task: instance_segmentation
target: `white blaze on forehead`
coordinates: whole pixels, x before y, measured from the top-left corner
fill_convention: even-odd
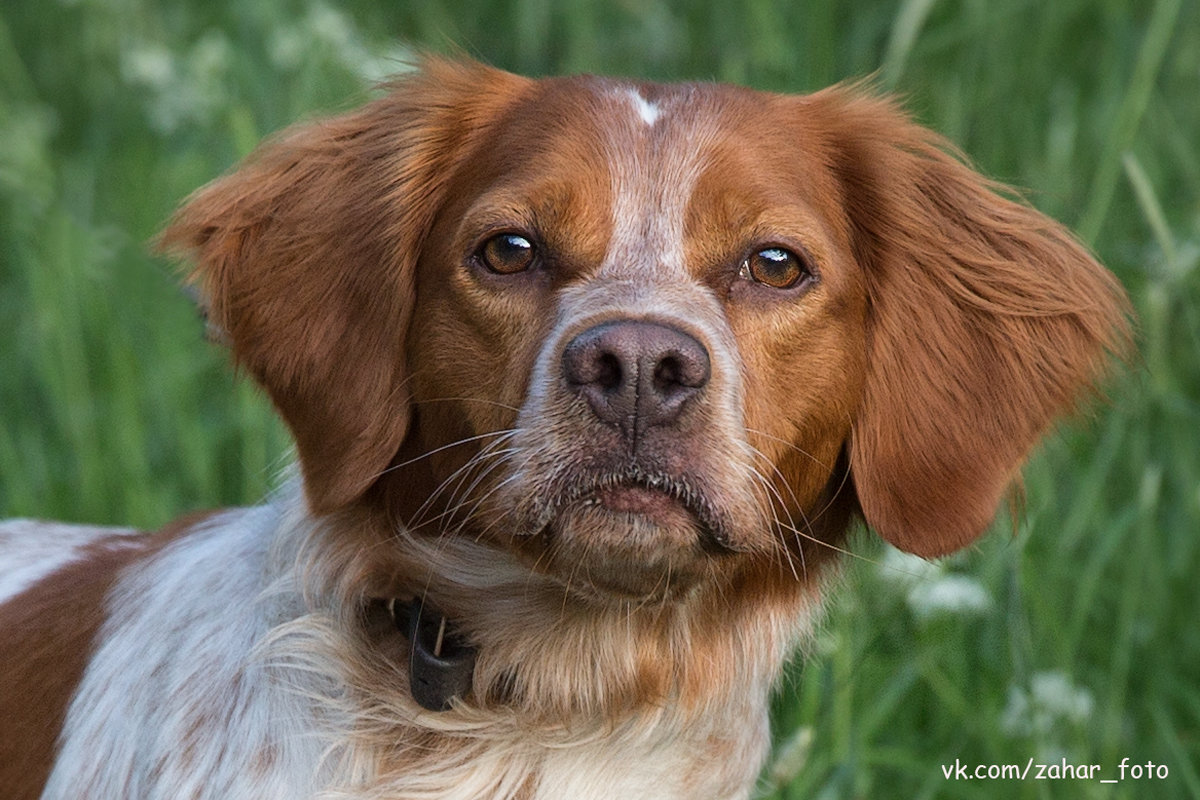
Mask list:
[[[649,102],[640,94],[636,88],[630,87],[627,91],[640,118],[649,126],[653,127],[659,118],[661,111],[657,104]]]
[[[678,277],[687,270],[684,257],[684,218],[696,184],[706,164],[708,145],[715,131],[712,116],[697,112],[693,88],[675,87],[651,104],[633,87],[622,87],[615,96],[623,105],[632,102],[636,115],[614,114],[607,128],[606,150],[611,172],[613,228],[602,271],[612,277],[641,280],[668,272]]]

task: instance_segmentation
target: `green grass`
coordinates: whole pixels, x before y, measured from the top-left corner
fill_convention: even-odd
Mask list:
[[[1005,520],[976,547],[922,574],[864,534],[807,659],[795,666],[774,707],[780,756],[770,777],[772,798],[1200,798],[1200,237],[1200,5],[1193,0],[970,0],[834,3],[707,0],[686,6],[649,2],[475,0],[443,4],[355,2],[336,7],[311,0],[156,4],[145,0],[19,0],[0,9],[0,515],[34,515],[153,526],[192,508],[256,501],[287,462],[288,438],[255,390],[232,377],[222,353],[207,345],[170,266],[149,256],[146,243],[185,194],[228,168],[263,135],[298,117],[346,107],[367,97],[367,83],[414,48],[466,53],[527,74],[590,71],[651,77],[733,80],[768,89],[803,91],[867,73],[904,95],[919,119],[953,137],[986,173],[1023,187],[1036,205],[1075,228],[1127,285],[1139,316],[1139,356],[1088,421],[1066,424],[1026,469],[1026,506],[1014,526]],[[1169,766],[1168,779],[1105,785],[1092,781],[957,781],[944,779],[941,764],[1099,763],[1110,778],[1123,758]],[[931,611],[923,596],[965,587],[967,606]]]

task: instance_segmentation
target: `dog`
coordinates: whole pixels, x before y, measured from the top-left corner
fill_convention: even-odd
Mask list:
[[[361,109],[289,129],[184,203],[161,236],[161,248],[187,262],[212,329],[272,400],[294,437],[299,469],[264,506],[194,515],[155,533],[16,520],[0,528],[0,783],[9,798],[299,798],[726,799],[750,797],[769,748],[768,701],[784,663],[809,631],[850,530],[863,523],[900,550],[932,558],[966,547],[988,528],[1030,450],[1054,420],[1093,396],[1128,342],[1129,310],[1119,283],[1064,228],[972,169],[949,143],[861,84],[796,97],[712,84],[656,84],[586,76],[531,80],[468,61],[428,58]]]

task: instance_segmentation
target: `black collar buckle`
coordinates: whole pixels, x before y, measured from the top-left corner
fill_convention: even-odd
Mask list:
[[[451,626],[444,615],[418,597],[403,605],[394,602],[390,604],[397,627],[408,639],[410,691],[417,703],[427,710],[441,712],[450,709],[453,698],[466,696],[471,687],[477,649],[463,640]]]

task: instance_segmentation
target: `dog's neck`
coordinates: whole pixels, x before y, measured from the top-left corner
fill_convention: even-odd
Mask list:
[[[467,535],[424,536],[411,533],[389,512],[349,511],[347,517],[324,520],[302,516],[283,524],[280,566],[309,577],[300,585],[326,587],[311,603],[334,611],[352,627],[360,626],[367,605],[397,608],[419,599],[434,611],[437,623],[470,649],[470,666],[442,665],[419,651],[396,613],[375,620],[369,636],[374,658],[409,676],[417,663],[415,682],[450,685],[452,692],[438,689],[413,705],[446,709],[453,694],[472,710],[521,715],[545,724],[570,727],[574,721],[602,719],[617,725],[641,709],[671,709],[679,714],[706,713],[731,686],[744,687],[763,704],[785,661],[806,633],[823,582],[854,511],[853,494],[842,458],[817,505],[822,509],[794,539],[795,553],[767,571],[749,571],[722,584],[701,585],[685,597],[668,601],[598,601],[578,596],[553,577],[534,571],[519,555]]]
[[[517,557],[467,537],[425,538],[379,528],[379,517],[352,511],[335,519],[311,517],[294,487],[272,504],[277,513],[258,512],[276,533],[267,558],[264,632],[258,655],[282,693],[278,703],[310,707],[314,724],[339,746],[327,755],[330,786],[368,778],[397,796],[420,796],[422,776],[454,776],[454,785],[484,786],[473,796],[542,799],[742,797],[759,770],[769,745],[767,714],[770,693],[789,654],[810,628],[823,580],[811,560],[804,581],[784,568],[770,580],[698,590],[679,603],[595,605],[571,596],[554,579],[532,572]],[[387,599],[421,597],[448,619],[450,628],[478,650],[470,691],[444,712],[427,711],[412,698],[408,641],[387,611]],[[514,781],[532,781],[526,794],[508,791]],[[678,786],[678,775],[695,776],[689,786]]]

